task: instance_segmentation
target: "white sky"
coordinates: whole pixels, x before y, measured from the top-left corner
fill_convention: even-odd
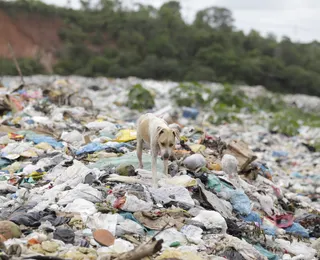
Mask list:
[[[293,41],[308,42],[315,40],[320,41],[320,31],[318,27],[320,23],[320,0],[269,0],[265,1],[257,0],[180,0],[182,8],[182,13],[185,20],[189,22],[193,21],[196,12],[207,7],[216,6],[225,7],[231,10],[235,19],[235,26],[247,33],[252,29],[259,31],[263,36],[270,32],[276,35],[279,39],[284,35],[289,36]],[[123,3],[130,6],[136,3],[149,4],[158,7],[168,1],[164,0],[122,0]],[[64,6],[67,4],[67,0],[43,0],[43,2]],[[70,0],[71,4],[73,8],[79,8],[80,0]]]

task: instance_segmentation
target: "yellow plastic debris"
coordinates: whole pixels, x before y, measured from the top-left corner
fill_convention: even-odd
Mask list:
[[[188,137],[184,136],[182,136],[181,135],[180,140],[186,142],[188,141]]]
[[[32,179],[37,180],[44,178],[42,177],[47,173],[45,172],[39,172],[36,171],[32,172],[32,173],[28,175],[28,177],[32,177]]]
[[[160,185],[162,186],[169,185],[173,185],[187,187],[192,187],[197,185],[197,180],[190,177],[191,176],[186,175],[183,175],[179,176],[175,176],[171,178],[164,178],[159,181]]]
[[[17,118],[13,118],[12,121],[13,124],[19,124],[21,122],[22,118],[20,117],[15,117]]]
[[[192,260],[204,260],[203,258],[196,254],[192,252],[182,252],[177,249],[167,249],[169,250],[165,250],[161,255],[156,258],[155,259],[155,260],[170,259],[177,258],[175,259]]]
[[[43,142],[40,143],[35,146],[35,147],[42,150],[46,151],[54,149],[52,147],[52,146],[47,143]]]
[[[33,150],[26,150],[28,151],[23,151],[25,152],[21,153],[21,156],[29,158],[36,157],[38,157],[38,154]]]
[[[116,136],[116,137],[115,141],[120,142],[126,142],[131,141],[136,139],[137,135],[137,134],[136,130],[126,129],[122,130],[120,130]]]
[[[201,151],[202,152],[204,152],[206,148],[204,145],[198,144],[193,144],[189,146],[191,150],[195,153],[197,153]]]
[[[222,170],[221,165],[217,163],[208,162],[207,167],[209,170],[220,171]]]

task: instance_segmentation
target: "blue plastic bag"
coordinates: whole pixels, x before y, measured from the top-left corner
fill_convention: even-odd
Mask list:
[[[230,202],[232,205],[234,210],[236,211],[242,215],[246,216],[250,214],[251,210],[251,204],[249,199],[245,193],[241,191],[231,191],[232,195],[231,194]]]
[[[222,185],[220,179],[213,174],[209,174],[208,177],[207,188],[212,189],[216,192],[221,192]]]
[[[26,136],[26,140],[31,141],[36,144],[43,143],[41,142],[47,143],[53,147],[56,148],[62,148],[65,146],[60,142],[56,141],[53,137],[43,135],[35,134],[27,134]]]
[[[260,245],[254,245],[255,249],[257,249],[260,253],[268,258],[268,260],[278,260],[280,259],[279,256],[276,255],[270,252],[264,248]]]
[[[82,155],[88,153],[92,153],[104,150],[108,148],[121,149],[119,148],[125,147],[133,149],[134,148],[133,146],[126,143],[110,142],[102,144],[103,143],[94,142],[92,143],[90,143],[80,148],[76,153],[76,155]]]
[[[183,110],[183,117],[187,118],[196,119],[199,113],[198,109],[186,107],[184,107]]]
[[[293,223],[293,225],[287,228],[285,228],[285,230],[287,233],[291,233],[297,235],[308,238],[309,236],[309,232],[302,226],[298,223]]]
[[[253,211],[251,213],[244,217],[242,217],[243,220],[247,222],[254,222],[259,224],[260,227],[262,225],[262,221],[259,214]]]
[[[82,147],[77,151],[76,150],[76,155],[81,155],[87,153],[91,153],[104,150],[105,149],[105,145],[100,143],[92,142],[94,143],[90,143]]]
[[[273,157],[287,157],[288,156],[288,152],[284,151],[273,151],[272,154]]]
[[[0,169],[7,166],[11,164],[11,161],[7,159],[3,158],[0,158]]]
[[[277,228],[266,225],[262,225],[261,227],[264,231],[266,235],[268,235],[275,236],[276,234],[276,229]]]

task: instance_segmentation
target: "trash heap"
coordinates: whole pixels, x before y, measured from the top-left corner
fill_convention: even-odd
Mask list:
[[[211,112],[191,107],[178,107],[168,96],[169,90],[176,87],[177,83],[135,79],[119,79],[33,76],[25,79],[25,84],[19,85],[19,78],[3,77],[0,92],[1,125],[0,130],[0,255],[2,259],[173,259],[189,260],[211,259],[254,260],[261,259],[278,260],[301,259],[305,260],[320,259],[320,209],[319,205],[320,181],[320,153],[305,143],[319,136],[319,129],[307,129],[298,136],[290,137],[270,132],[265,126],[246,113],[237,114],[244,120],[242,124],[233,123],[220,125],[209,123],[207,119]],[[151,160],[150,151],[145,149],[143,155],[144,169],[138,169],[138,162],[135,151],[136,143],[135,123],[140,113],[153,112],[171,123],[178,123],[181,127],[181,141],[175,147],[175,158],[169,165],[170,179],[162,176],[163,168],[162,161],[158,158],[157,169],[160,179],[158,189],[152,188]],[[207,84],[212,90],[220,88],[219,84]],[[262,91],[258,88],[251,88],[249,92]]]

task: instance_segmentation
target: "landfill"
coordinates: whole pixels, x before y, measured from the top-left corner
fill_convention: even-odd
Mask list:
[[[297,136],[288,136],[270,131],[266,125],[269,115],[261,110],[258,118],[243,110],[237,115],[243,122],[213,124],[208,118],[215,115],[216,111],[195,106],[178,106],[168,93],[179,85],[175,82],[164,82],[134,78],[120,79],[48,76],[24,77],[23,85],[18,77],[2,77],[0,87],[0,259],[146,259],[217,260],[221,259],[244,260],[311,260],[320,258],[320,152],[311,148],[313,140],[320,140],[320,129],[301,126]],[[163,118],[170,124],[175,123],[181,128],[180,140],[175,147],[173,159],[169,163],[169,179],[163,175],[163,163],[159,156],[157,162],[158,188],[152,187],[151,157],[149,148],[144,146],[143,157],[144,168],[140,170],[136,152],[136,121],[141,114],[151,112]],[[320,99],[286,95],[284,99],[289,105],[297,99],[299,108],[320,112]],[[242,86],[243,90],[249,98],[267,93],[263,87],[250,87]],[[213,93],[221,88],[220,84],[204,83]]]

